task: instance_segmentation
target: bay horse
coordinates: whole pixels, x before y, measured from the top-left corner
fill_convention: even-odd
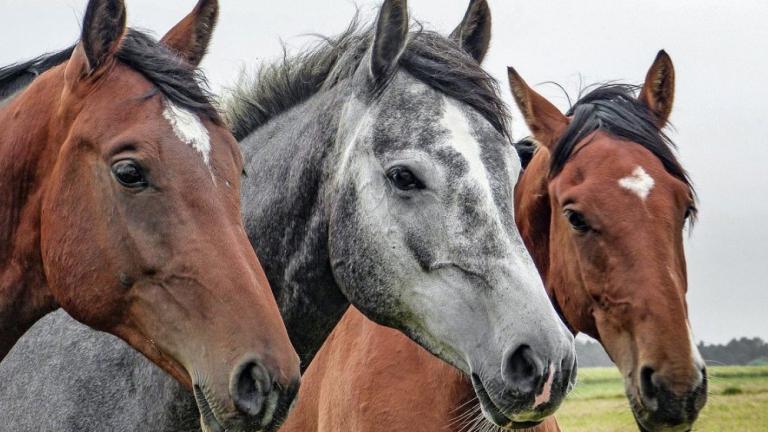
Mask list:
[[[211,103],[196,67],[205,51],[219,9],[215,0],[201,0],[192,13],[169,32],[162,45],[142,32],[126,28],[126,6],[119,0],[89,0],[78,44],[50,57],[0,69],[4,100],[0,113],[0,357],[4,358],[20,336],[42,316],[59,307],[87,326],[118,336],[194,392],[205,429],[212,431],[267,427],[281,421],[297,390],[300,367],[266,278],[249,243],[240,218],[239,191],[243,161],[235,141]],[[2,408],[4,422],[13,410],[4,404]]]
[[[670,115],[674,94],[674,70],[671,58],[662,50],[655,60],[637,97],[633,86],[609,85],[598,87],[578,100],[566,116],[529,87],[515,70],[509,69],[509,80],[515,100],[535,138],[536,149],[515,188],[516,222],[544,280],[551,299],[574,333],[583,332],[599,340],[624,375],[627,396],[641,431],[689,431],[706,401],[706,369],[692,339],[685,303],[687,287],[683,240],[684,227],[696,214],[695,194],[688,177],[672,151],[673,145],[662,131]],[[476,431],[501,430],[483,419],[466,376],[425,351],[400,334],[372,322],[351,307],[304,374],[297,407],[284,426],[283,432]],[[532,429],[539,432],[560,430],[553,417]]]
[[[535,267],[514,224],[512,199],[520,164],[507,135],[505,109],[496,83],[467,52],[485,52],[489,33],[470,16],[460,32],[463,43],[427,30],[411,30],[405,0],[386,0],[374,25],[361,29],[355,22],[341,36],[325,39],[313,49],[263,67],[253,82],[244,81],[226,105],[229,121],[246,159],[242,197],[244,225],[265,269],[293,343],[306,367],[350,304],[378,322],[395,328],[470,376],[489,413],[507,423],[526,425],[550,414],[559,405],[574,380],[573,339],[549,301]],[[37,361],[36,365],[56,377],[36,386],[30,396],[16,406],[16,424],[50,425],[63,417],[87,422],[86,429],[102,429],[104,419],[119,425],[121,431],[146,429],[145,417],[153,419],[152,430],[189,430],[187,420],[196,416],[183,390],[170,397],[166,381],[155,375],[141,381],[143,402],[125,401],[125,395],[103,407],[98,401],[110,397],[103,389],[63,406],[52,421],[29,415],[36,394],[49,398],[72,393],[73,376],[82,381],[104,381],[128,388],[132,383],[114,376],[145,376],[149,366],[124,349],[123,362],[87,369],[75,367],[88,355],[72,351],[55,369]],[[33,347],[55,350],[62,340],[84,342],[113,352],[122,349],[107,337],[73,330],[62,336],[45,327],[29,336],[29,345],[0,367],[0,376],[11,381]],[[148,409],[139,415],[118,409],[124,403],[139,404]],[[0,402],[11,398],[0,388]],[[471,9],[486,4],[472,1]]]

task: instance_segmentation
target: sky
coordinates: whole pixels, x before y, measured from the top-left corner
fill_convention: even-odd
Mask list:
[[[721,344],[733,337],[758,336],[768,341],[768,202],[767,198],[768,128],[764,106],[768,98],[768,42],[768,3],[763,0],[647,0],[641,1],[593,0],[585,1],[489,0],[493,18],[492,46],[483,66],[500,81],[506,101],[513,107],[506,80],[506,65],[514,66],[527,82],[564,111],[569,105],[561,90],[544,82],[555,81],[575,97],[581,85],[608,80],[641,83],[658,50],[664,48],[673,58],[677,78],[675,104],[671,119],[675,129],[669,131],[699,193],[700,220],[686,241],[689,277],[688,311],[697,339]],[[244,71],[281,56],[283,42],[293,52],[315,41],[311,34],[334,35],[344,30],[358,6],[364,17],[374,17],[379,0],[221,0],[221,16],[209,53],[202,65],[215,92],[223,92]],[[0,0],[3,22],[0,28],[0,66],[63,48],[76,41],[86,0]],[[129,25],[150,30],[160,37],[193,8],[196,0],[127,0]],[[411,16],[436,31],[448,33],[461,21],[469,0],[409,0]],[[512,123],[515,138],[528,135],[517,109]]]

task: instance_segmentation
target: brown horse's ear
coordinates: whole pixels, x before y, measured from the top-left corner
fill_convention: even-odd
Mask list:
[[[206,53],[218,18],[219,6],[217,0],[199,0],[194,9],[183,19],[170,30],[161,40],[162,43],[177,53],[189,63],[194,66],[198,66]]]
[[[674,98],[675,76],[673,64],[668,54],[664,50],[660,50],[646,76],[645,82],[639,96],[639,100],[647,106],[654,114],[656,118],[658,127],[662,128],[666,125],[672,110]]]
[[[104,65],[118,50],[122,39],[126,31],[126,11],[124,2],[120,0],[90,0],[87,7],[84,17],[81,38],[82,51],[87,59],[86,72],[90,73]]]
[[[530,88],[527,84],[512,67],[508,67],[508,76],[513,96],[519,108],[523,115],[527,125],[537,142],[551,150],[555,143],[569,123],[568,118],[559,111],[553,104]]]
[[[453,39],[479,63],[482,62],[488,50],[491,36],[491,14],[490,9],[486,0],[470,0],[469,6],[462,21],[449,36]]]
[[[376,82],[386,81],[396,68],[400,57],[405,49],[409,30],[409,21],[406,0],[385,0],[378,15],[369,64],[371,78]]]

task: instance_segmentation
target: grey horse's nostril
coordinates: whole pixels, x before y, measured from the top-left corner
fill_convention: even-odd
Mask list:
[[[542,385],[545,378],[545,364],[536,353],[529,345],[523,344],[507,355],[502,366],[502,371],[504,379],[509,389],[521,394],[531,394],[537,392]]]
[[[560,366],[560,370],[564,377],[565,377],[564,381],[567,383],[566,392],[570,392],[575,385],[578,369],[578,363],[577,358],[574,351],[570,351],[562,360]]]
[[[261,363],[254,361],[248,361],[243,363],[235,369],[230,382],[230,390],[231,396],[236,407],[241,411],[251,416],[256,416],[261,414],[267,402],[268,395],[273,391],[273,381],[266,369]]]

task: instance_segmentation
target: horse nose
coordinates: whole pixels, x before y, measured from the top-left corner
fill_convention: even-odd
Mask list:
[[[640,390],[643,401],[646,407],[652,410],[658,405],[658,396],[660,392],[660,387],[657,383],[658,378],[654,369],[648,366],[641,367],[640,376]]]
[[[702,368],[696,371],[691,381],[676,392],[672,391],[667,384],[665,377],[651,366],[643,366],[640,370],[639,382],[640,388],[640,395],[644,406],[650,413],[650,419],[653,423],[674,425],[691,424],[697,417],[699,412],[706,402],[707,390],[706,368]]]
[[[300,384],[300,379],[297,374],[294,379],[290,379],[286,382],[280,381],[275,374],[282,376],[282,373],[277,371],[273,372],[261,361],[257,359],[247,359],[238,364],[233,370],[230,376],[229,389],[231,400],[241,416],[241,420],[250,425],[257,425],[261,428],[273,427],[281,422],[293,406]]]
[[[286,385],[278,383],[263,364],[256,360],[249,360],[241,363],[233,370],[230,380],[230,395],[235,406],[242,414],[251,418],[250,423],[257,424],[264,428],[276,421],[275,415],[286,415],[298,392],[299,383],[298,379]]]
[[[233,372],[230,381],[230,395],[235,405],[241,412],[250,416],[257,416],[261,415],[265,416],[270,413],[262,412],[269,409],[268,405],[269,399],[274,389],[273,380],[266,368],[263,364],[255,360],[248,360],[238,365]]]
[[[509,350],[505,353],[502,365],[502,376],[508,391],[514,393],[524,395],[528,395],[538,393],[548,376],[550,371],[547,363],[532,347],[527,344],[522,344],[514,348]]]

